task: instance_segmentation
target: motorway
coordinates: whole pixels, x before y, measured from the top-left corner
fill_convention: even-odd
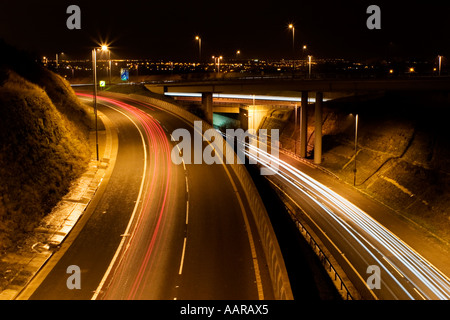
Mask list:
[[[175,165],[171,160],[170,154],[175,144],[170,141],[170,133],[179,128],[185,128],[193,134],[193,127],[182,119],[144,103],[133,100],[98,97],[98,110],[108,118],[117,137],[117,154],[111,171],[100,186],[88,210],[55,255],[29,285],[27,299],[33,300],[146,299],[154,300],[195,299],[220,300],[274,299],[273,291],[264,254],[247,202],[233,176],[224,165]],[[69,289],[66,284],[68,278],[67,267],[77,265],[81,270],[81,289]],[[79,92],[80,98],[92,102],[92,96]]]
[[[282,153],[276,157],[252,145],[247,144],[248,149],[254,152],[247,152],[248,156],[256,160],[262,165],[268,168],[272,168],[275,174],[266,176],[283,195],[283,197],[295,205],[299,210],[303,211],[312,227],[345,271],[352,282],[359,290],[364,299],[395,300],[450,300],[450,282],[449,278],[389,230],[374,219],[369,215],[329,188],[315,180],[297,168],[289,164],[289,156]],[[379,287],[368,289],[368,282],[373,283],[373,280],[367,281],[374,271],[369,266],[379,267]]]

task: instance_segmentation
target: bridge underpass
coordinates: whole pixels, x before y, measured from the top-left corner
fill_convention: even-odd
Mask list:
[[[211,124],[219,126],[222,121],[213,119],[219,118],[219,114],[234,114],[238,115],[236,122],[239,122],[239,127],[245,130],[253,129],[258,130],[263,123],[266,117],[287,117],[281,112],[275,112],[281,109],[290,111],[294,113],[294,120],[299,133],[294,132],[294,135],[298,136],[299,144],[299,155],[306,158],[307,150],[307,129],[308,125],[307,114],[307,109],[309,104],[315,105],[315,129],[317,133],[315,137],[314,158],[314,162],[318,164],[321,162],[322,154],[322,106],[324,99],[324,95],[322,92],[310,93],[303,91],[300,97],[265,96],[247,95],[241,97],[237,95],[215,94],[209,92],[188,94],[174,93],[166,94],[173,97],[178,101],[184,103],[198,103],[205,114],[205,120]],[[336,97],[348,96],[347,95],[333,95]],[[330,97],[325,100],[331,100]]]
[[[295,112],[295,122],[299,124],[299,156],[305,158],[307,154],[307,131],[308,123],[307,112],[308,104],[314,104],[314,120],[315,124],[314,145],[314,162],[319,165],[322,161],[322,134],[323,104],[325,100],[391,91],[416,92],[442,92],[449,94],[450,78],[429,78],[387,79],[382,80],[366,79],[299,80],[264,79],[221,81],[176,82],[172,83],[150,84],[146,85],[147,89],[153,92],[169,95],[182,94],[198,94],[201,99],[206,121],[212,124],[214,111],[217,95],[233,94],[251,96],[255,97],[257,95],[268,96],[272,95],[279,98],[268,97],[268,101],[272,101],[272,106],[291,108],[297,110],[299,106],[299,113]],[[242,121],[242,129],[247,124],[248,128],[258,128],[258,119],[262,114],[252,102],[239,107],[240,120]],[[237,111],[237,107],[233,107],[233,113]],[[258,106],[262,104],[258,98]],[[288,100],[282,100],[283,95]]]

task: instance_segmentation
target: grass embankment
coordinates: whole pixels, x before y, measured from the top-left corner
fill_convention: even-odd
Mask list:
[[[67,82],[56,74],[42,68],[25,58],[21,63],[10,55],[8,65],[0,66],[0,214],[0,250],[4,251],[10,249],[28,232],[32,231],[42,217],[49,213],[57,203],[67,192],[72,182],[85,170],[90,158],[90,152],[88,143],[90,122],[86,107],[81,104]],[[5,52],[14,53],[13,49],[7,47]]]
[[[355,113],[359,113],[356,187],[426,228],[450,244],[450,133],[445,115],[450,104],[446,95],[411,93],[407,95],[398,93],[389,93],[374,97],[349,101],[338,101],[325,103],[323,125],[323,159],[322,166],[335,174],[348,184],[353,185],[354,174],[355,134]],[[293,151],[293,136],[294,122],[292,116],[290,121],[282,126],[281,145]],[[314,136],[314,107],[310,106],[308,118],[308,157],[313,158]]]

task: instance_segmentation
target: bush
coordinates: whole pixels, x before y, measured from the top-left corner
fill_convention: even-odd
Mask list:
[[[90,157],[88,142],[88,118],[85,110],[71,90],[54,74],[43,72],[41,80],[50,92],[50,95],[41,87],[26,80],[13,71],[7,71],[0,87],[0,154],[0,223],[0,249],[8,248],[25,233],[31,230],[44,215],[48,213],[67,192],[71,184],[85,169]],[[48,96],[52,95],[54,101]]]

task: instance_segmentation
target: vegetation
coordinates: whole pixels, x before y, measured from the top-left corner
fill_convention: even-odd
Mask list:
[[[449,132],[445,115],[449,105],[448,97],[435,94],[411,93],[407,95],[399,93],[387,93],[382,95],[353,101],[352,99],[325,103],[323,127],[323,166],[349,184],[353,185],[354,174],[355,136],[355,113],[359,113],[356,187],[426,228],[440,238],[450,243],[450,152]],[[293,151],[293,135],[294,125],[292,120],[284,128],[281,138],[282,146]],[[308,144],[309,159],[313,157],[314,137],[314,107],[309,109]]]
[[[0,250],[10,249],[26,233],[33,230],[42,217],[47,214],[67,192],[71,184],[85,169],[90,158],[90,153],[88,141],[90,121],[88,115],[87,108],[80,103],[70,86],[63,78],[39,66],[30,56],[0,42],[1,61],[0,70],[0,221]]]

